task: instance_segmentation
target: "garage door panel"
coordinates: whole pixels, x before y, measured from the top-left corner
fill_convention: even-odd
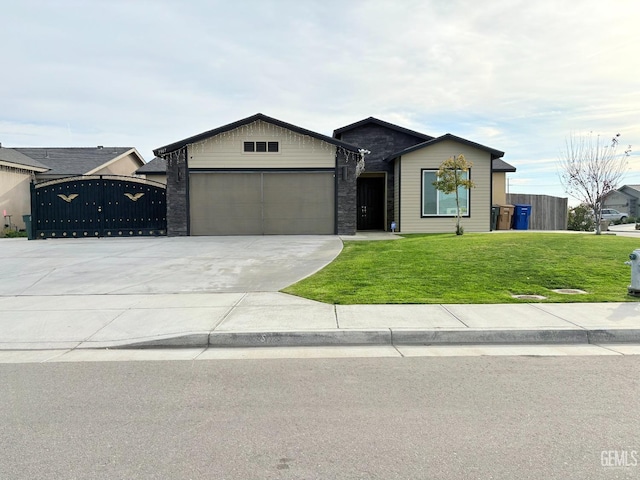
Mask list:
[[[263,182],[264,194],[264,211],[265,233],[280,234],[334,234],[334,173],[321,172],[314,173],[265,174]]]
[[[191,235],[240,235],[263,234],[334,234],[334,193],[335,189],[333,172],[252,172],[242,173],[199,173],[190,175],[190,185]]]
[[[243,235],[262,234],[261,215],[261,180],[259,174],[223,173],[225,174],[194,174],[190,176],[190,191],[191,235]]]

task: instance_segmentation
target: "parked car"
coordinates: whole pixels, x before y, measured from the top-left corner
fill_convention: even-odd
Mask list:
[[[628,213],[620,212],[614,209],[610,209],[604,208],[602,211],[602,219],[607,221],[614,222],[625,223],[628,217]]]

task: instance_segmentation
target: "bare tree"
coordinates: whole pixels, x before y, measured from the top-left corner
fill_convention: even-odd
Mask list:
[[[623,153],[618,153],[619,133],[614,136],[610,142],[604,142],[599,135],[590,134],[586,135],[571,134],[567,140],[559,158],[560,179],[566,192],[593,210],[596,226],[596,234],[602,234],[600,225],[602,210],[602,202],[607,194],[617,188],[626,170],[628,157],[631,151],[631,145]]]

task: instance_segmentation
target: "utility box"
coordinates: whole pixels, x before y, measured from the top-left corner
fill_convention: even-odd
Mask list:
[[[640,249],[635,249],[629,256],[629,261],[624,263],[631,266],[631,284],[628,288],[629,295],[637,296],[640,297]]]
[[[529,226],[529,220],[531,212],[531,205],[523,204],[515,204],[514,207],[513,228],[517,230],[528,230]]]
[[[512,218],[514,211],[514,205],[499,205],[499,211],[497,221],[497,230],[507,230],[511,229]]]

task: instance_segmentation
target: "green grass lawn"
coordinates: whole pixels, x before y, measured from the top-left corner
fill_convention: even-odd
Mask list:
[[[631,252],[640,247],[640,239],[608,235],[523,233],[469,234],[408,235],[404,239],[388,241],[345,241],[344,249],[334,262],[312,276],[286,288],[284,292],[332,304],[453,303],[520,303],[533,301],[513,299],[512,294],[543,295],[549,299],[540,302],[621,302],[639,300],[627,295],[627,287],[630,283],[630,267],[624,264]],[[562,288],[586,290],[586,295],[561,295],[550,290]]]

